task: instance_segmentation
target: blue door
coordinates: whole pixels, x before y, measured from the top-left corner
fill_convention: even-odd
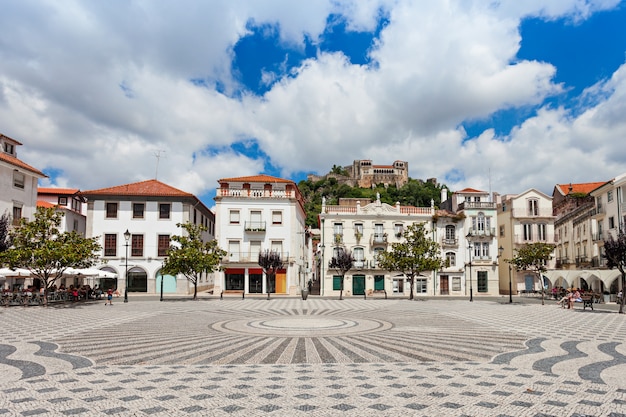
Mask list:
[[[161,289],[161,282],[163,279],[163,293],[176,293],[176,277],[171,275],[164,275],[163,277],[159,271],[156,278],[156,293],[160,293]]]

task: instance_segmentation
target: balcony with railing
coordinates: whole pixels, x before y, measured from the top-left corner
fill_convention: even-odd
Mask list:
[[[529,243],[536,243],[540,242],[550,244],[556,244],[555,236],[553,234],[549,234],[545,236],[539,237],[534,235],[532,236],[525,236],[522,234],[516,234],[514,237],[514,243],[522,245]]]
[[[584,256],[577,256],[575,261],[576,267],[580,267],[589,266],[591,262],[590,261],[588,257]]]
[[[517,218],[543,218],[554,217],[553,211],[551,207],[540,207],[535,210],[531,210],[527,208],[512,208],[511,213],[512,217]]]
[[[467,201],[460,203],[458,206],[458,211],[463,210],[476,209],[480,210],[495,209],[497,208],[497,204],[494,202],[472,202]]]
[[[441,243],[442,247],[458,247],[458,239],[456,238],[447,238],[443,237],[441,240]]]
[[[292,190],[259,189],[233,188],[218,188],[216,193],[218,197],[236,197],[249,199],[250,198],[282,198],[287,199],[292,198],[296,198],[296,193]]]
[[[246,221],[244,224],[244,230],[247,232],[257,232],[261,233],[266,231],[266,222],[264,221]]]
[[[229,252],[226,256],[222,258],[222,264],[228,264],[239,263],[258,264],[259,253],[249,252]],[[286,264],[293,261],[294,260],[289,258],[289,252],[280,252],[281,260]]]
[[[378,244],[387,244],[388,242],[388,237],[387,233],[373,233],[371,236],[370,243],[371,245]]]
[[[495,228],[488,228],[484,227],[486,228],[470,228],[467,235],[474,237],[477,236],[493,237],[497,235],[496,234]]]
[[[606,213],[605,207],[601,204],[596,204],[596,206],[592,209],[591,210],[591,216],[597,217],[605,215]]]

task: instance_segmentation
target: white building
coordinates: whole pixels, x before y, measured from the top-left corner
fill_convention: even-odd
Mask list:
[[[378,198],[373,202],[356,199],[340,199],[339,205],[327,205],[324,198],[320,215],[320,242],[318,246],[318,264],[320,280],[320,295],[325,296],[339,296],[341,288],[341,277],[332,269],[327,266],[338,250],[344,250],[351,253],[354,259],[353,268],[344,275],[343,294],[347,296],[363,296],[385,293],[389,296],[408,296],[411,287],[404,276],[398,272],[389,272],[378,267],[377,258],[379,253],[390,249],[392,243],[402,241],[404,229],[414,223],[424,223],[428,231],[432,233],[432,219],[435,212],[434,207],[394,206],[384,203]],[[433,293],[433,271],[427,275],[416,277],[416,293],[425,295]]]
[[[114,285],[123,293],[125,286],[125,273],[128,272],[128,291],[155,294],[160,293],[162,276],[160,272],[170,244],[171,235],[181,235],[185,231],[176,224],[190,222],[208,228],[203,237],[206,242],[214,238],[215,215],[195,196],[155,180],[141,182],[82,192],[79,195],[87,199],[87,237],[98,237],[103,248],[101,255],[102,265],[96,267],[119,274],[118,282],[106,282],[102,287]],[[176,277],[166,275],[163,280],[163,293],[193,294],[193,287],[183,275]],[[209,290],[213,287],[213,275],[207,275],[198,284],[198,291]],[[130,236],[127,242],[124,235],[127,230]]]
[[[555,237],[554,226],[555,218],[553,214],[552,201],[551,197],[535,189],[530,189],[518,195],[504,195],[499,205],[497,218],[498,226],[498,239],[503,251],[502,255],[503,259],[512,259],[516,254],[515,250],[526,244],[540,242],[551,244],[555,244]],[[502,294],[509,294],[509,283],[513,294],[536,291],[541,290],[541,282],[535,274],[527,271],[517,271],[505,262],[499,262],[500,286]],[[554,255],[552,260],[546,265],[547,269],[554,269],[556,262]],[[549,288],[553,285],[544,279],[544,286]]]
[[[69,232],[74,231],[85,237],[86,231],[86,216],[83,212],[83,205],[86,212],[86,201],[79,193],[79,189],[44,187],[38,187],[38,200],[37,205],[41,207],[53,207],[62,211],[64,215],[62,224],[59,229],[62,232]]]
[[[449,261],[451,267],[440,272],[440,295],[445,288],[446,281],[450,281],[449,294],[454,295],[462,294],[472,296],[490,296],[499,295],[501,286],[500,276],[498,268],[499,254],[498,238],[496,234],[497,212],[497,203],[490,198],[489,192],[468,188],[452,193],[451,199],[446,202],[443,191],[441,207],[452,212],[446,216],[439,216],[437,227],[444,255]]]
[[[293,181],[265,175],[220,179],[215,199],[216,225],[216,237],[221,248],[227,250],[228,254],[223,261],[224,270],[219,273],[215,285],[215,293],[230,292],[249,294],[271,293],[289,295],[299,294],[310,278],[309,246],[305,224],[306,217],[302,195]],[[261,251],[273,251],[280,254],[285,267],[276,272],[275,282],[267,282],[258,261]]]
[[[33,219],[37,204],[37,188],[39,179],[47,177],[45,174],[20,160],[17,156],[17,147],[22,145],[21,143],[0,133],[0,215],[7,213],[11,218],[13,223],[17,224],[21,218]]]

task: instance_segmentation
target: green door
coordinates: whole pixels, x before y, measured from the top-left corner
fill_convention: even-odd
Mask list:
[[[353,295],[364,295],[365,293],[365,276],[363,275],[354,275],[352,280],[353,282],[353,287],[352,289]]]

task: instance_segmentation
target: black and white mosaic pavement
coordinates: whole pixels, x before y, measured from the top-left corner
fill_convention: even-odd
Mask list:
[[[177,301],[170,302],[132,300],[128,303],[78,305],[71,308],[5,308],[0,310],[3,331],[0,346],[0,416],[65,415],[326,416],[626,416],[626,316],[606,311],[562,310],[551,304],[500,304],[496,302],[379,300],[271,299]]]

